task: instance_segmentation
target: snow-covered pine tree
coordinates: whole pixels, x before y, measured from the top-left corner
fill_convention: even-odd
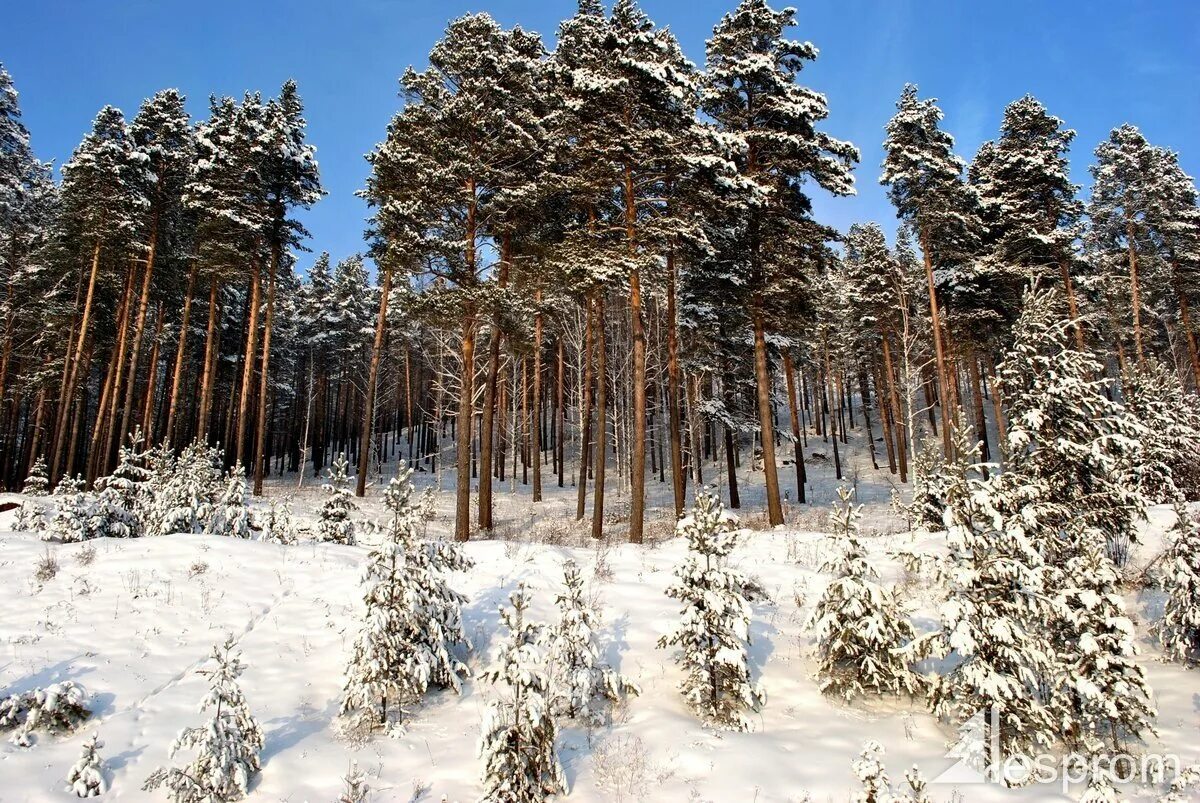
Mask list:
[[[1041,698],[1041,683],[1053,674],[1055,653],[1046,626],[1052,613],[1045,586],[1045,567],[1036,542],[1029,535],[1004,473],[985,480],[971,476],[948,494],[945,522],[949,552],[943,571],[949,590],[939,612],[941,629],[914,641],[913,654],[945,657],[953,653],[958,660],[947,674],[934,680],[929,701],[935,714],[960,725],[980,713],[989,729],[993,710],[999,714],[999,734],[988,734],[984,741],[989,754],[982,757],[984,768],[995,769],[1004,760],[1055,743],[1059,730]],[[998,744],[1001,755],[990,755],[992,743]]]
[[[1200,528],[1185,506],[1177,501],[1175,506],[1176,522],[1174,529],[1174,539],[1163,558],[1162,581],[1167,597],[1161,618],[1153,625],[1153,631],[1162,647],[1165,658],[1189,663],[1200,660]]]
[[[1087,786],[1079,799],[1079,803],[1126,803],[1125,798],[1120,795],[1113,785],[1109,772],[1101,769],[1089,773]]]
[[[814,609],[811,621],[818,643],[820,689],[825,693],[848,701],[864,693],[913,694],[921,689],[919,678],[909,669],[906,657],[899,651],[915,637],[904,608],[894,591],[879,584],[877,574],[867,561],[865,549],[859,540],[860,505],[853,504],[853,491],[841,485],[838,489],[839,502],[834,505],[833,555],[820,569],[833,577]]]
[[[92,531],[90,526],[94,505],[94,496],[85,491],[82,478],[64,475],[53,492],[54,509],[45,532],[45,538],[66,543],[86,540],[91,537]]]
[[[131,435],[129,444],[120,446],[117,467],[110,476],[101,478],[96,484],[97,492],[96,507],[90,525],[95,537],[133,538],[144,535],[142,515],[146,505],[145,488],[151,474],[145,466],[145,455],[140,449],[143,439],[139,429]]]
[[[228,472],[225,482],[224,489],[217,500],[205,525],[205,532],[209,534],[243,538],[250,538],[251,532],[249,513],[246,503],[246,482],[242,471],[236,467]]]
[[[469,671],[455,655],[455,651],[468,645],[461,622],[461,606],[466,598],[448,587],[444,573],[466,569],[473,565],[453,543],[423,541],[419,538],[420,518],[415,503],[410,469],[391,480],[383,498],[389,517],[380,531],[381,543],[370,551],[363,580],[366,615],[347,668],[341,713],[354,715],[370,724],[387,723],[389,707],[403,720],[403,706],[421,698],[433,684],[460,690],[461,678]]]
[[[1187,499],[1200,498],[1200,401],[1196,394],[1185,391],[1177,373],[1158,360],[1148,359],[1144,364],[1131,368],[1124,380],[1125,402],[1128,412],[1146,428],[1140,440],[1141,447],[1135,476],[1139,489],[1148,500],[1157,503],[1173,503],[1177,492]]]
[[[349,464],[344,454],[339,454],[332,462],[329,473],[329,482],[322,487],[328,494],[319,511],[318,540],[328,542],[347,545],[355,545],[355,525],[350,515],[357,508],[350,490],[347,472]]]
[[[808,281],[811,257],[797,259],[797,253],[819,251],[833,233],[816,223],[811,217],[811,201],[805,192],[810,181],[835,195],[854,195],[852,168],[860,153],[850,142],[840,141],[819,127],[830,115],[826,96],[797,82],[802,69],[819,54],[813,43],[786,38],[796,21],[795,8],[772,9],[765,0],[744,0],[718,23],[706,45],[706,66],[700,104],[734,155],[737,175],[724,181],[727,191],[740,185],[750,193],[727,192],[733,244],[730,268],[738,272],[736,288],[754,334],[754,366],[769,521],[772,526],[783,522],[775,457],[767,338],[794,317],[794,302]]]
[[[852,764],[852,769],[862,786],[852,797],[853,803],[892,803],[891,787],[888,775],[883,761],[884,749],[877,741],[870,740],[865,743],[859,756]]]
[[[154,535],[177,533],[202,533],[223,486],[221,466],[223,458],[221,450],[197,440],[185,448],[176,460],[165,448],[151,453],[151,481],[147,490],[150,498],[146,509],[147,533]]]
[[[359,769],[357,761],[353,761],[343,781],[345,788],[335,803],[368,803],[370,790],[365,774]]]
[[[1145,732],[1153,732],[1152,720],[1155,715],[1143,670],[1133,660],[1136,650],[1134,626],[1126,614],[1118,573],[1107,555],[1103,534],[1087,530],[1066,565],[1058,598],[1063,634],[1057,647],[1055,676],[1052,683],[1050,704],[1065,743],[1087,755],[1099,754],[1106,745],[1117,751],[1127,739],[1140,739]]]
[[[893,798],[893,803],[934,803],[927,793],[927,781],[918,767],[915,765],[904,773],[905,785]]]
[[[290,497],[272,498],[268,500],[268,509],[260,524],[264,540],[283,545],[292,545],[297,543],[298,537],[296,524],[293,518]]]
[[[1137,538],[1137,525],[1145,516],[1145,502],[1130,474],[1135,473],[1146,428],[1132,418],[1121,404],[1106,397],[1103,365],[1090,354],[1072,347],[1071,323],[1060,308],[1060,295],[1055,291],[1031,290],[1025,294],[1022,312],[1013,331],[1013,345],[997,372],[1001,391],[1010,406],[1005,471],[1025,481],[1011,484],[1026,497],[1020,501],[1022,526],[1049,565],[1063,566],[1083,533],[1091,529],[1103,534],[1114,562],[1120,567],[1128,557],[1128,545]]]
[[[0,730],[17,729],[10,741],[19,747],[30,747],[33,743],[33,732],[40,730],[63,733],[71,732],[90,716],[91,712],[87,705],[88,696],[84,688],[76,682],[68,680],[55,683],[43,688],[36,688],[21,694],[14,694],[0,701]]]
[[[977,214],[977,196],[963,181],[964,162],[954,153],[954,139],[939,127],[943,114],[934,99],[919,99],[915,85],[904,86],[895,114],[886,126],[885,157],[880,182],[889,187],[888,194],[900,217],[911,225],[916,234],[922,254],[940,398],[951,398],[943,335],[943,308],[947,282],[973,251],[978,240],[980,224]],[[940,412],[944,456],[952,455],[952,422],[950,405],[941,405]]]
[[[23,487],[23,493],[30,496],[47,496],[49,489],[49,483],[47,475],[47,466],[44,457],[38,456],[30,470]]]
[[[80,798],[98,797],[107,791],[108,785],[104,775],[105,769],[103,760],[99,756],[98,750],[105,745],[98,738],[98,733],[94,733],[82,745],[79,758],[68,772],[66,779],[66,791]]]
[[[39,532],[45,530],[47,526],[44,512],[39,504],[26,498],[21,504],[17,511],[12,527],[15,532]]]
[[[564,587],[556,599],[559,615],[558,620],[546,630],[547,659],[551,681],[551,704],[553,713],[592,725],[602,723],[605,704],[618,702],[623,694],[639,694],[640,688],[602,661],[593,636],[600,619],[597,612],[585,596],[585,589],[578,565],[569,559],[563,563]]]
[[[511,633],[493,667],[482,675],[491,684],[504,684],[505,690],[489,704],[483,720],[478,752],[484,763],[484,803],[539,803],[550,795],[565,794],[568,790],[566,777],[555,750],[556,729],[552,715],[544,659],[538,646],[542,637],[543,625],[525,620],[529,597],[522,582],[510,595],[511,608],[501,608],[500,617]]]
[[[198,671],[209,679],[210,690],[201,703],[199,711],[213,710],[212,718],[203,726],[183,729],[171,745],[169,754],[172,758],[179,750],[194,750],[195,758],[184,768],[157,768],[146,780],[142,790],[149,791],[166,786],[173,803],[229,803],[246,796],[251,780],[260,770],[259,754],[263,746],[263,734],[248,708],[238,680],[244,669],[233,636],[228,636],[222,645],[214,646],[211,656],[216,668]]]
[[[667,589],[667,595],[683,602],[678,630],[659,639],[659,648],[680,647],[677,659],[686,674],[680,687],[688,704],[704,720],[722,728],[746,730],[751,726],[746,712],[758,709],[766,699],[761,685],[752,681],[747,659],[752,600],[767,598],[759,583],[729,565],[729,557],[739,541],[736,519],[725,512],[719,498],[705,491],[698,494],[692,512],[678,522],[677,531],[687,539],[689,551],[685,561],[675,572],[678,581]]]
[[[909,520],[930,530],[937,530],[943,528],[946,499],[950,489],[961,483],[970,472],[980,473],[981,467],[977,465],[981,443],[975,438],[960,409],[954,419],[957,423],[951,434],[952,454],[947,458],[932,439],[926,439],[916,456],[913,467],[913,487],[908,516]]]

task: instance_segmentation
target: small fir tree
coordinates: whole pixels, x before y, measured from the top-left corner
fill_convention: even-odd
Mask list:
[[[680,521],[676,528],[688,541],[689,552],[686,561],[675,572],[678,582],[668,588],[666,594],[684,603],[679,628],[659,640],[659,648],[680,647],[677,660],[686,672],[681,688],[688,705],[703,719],[719,727],[740,730],[750,728],[746,712],[758,709],[766,699],[760,684],[752,682],[747,661],[752,600],[766,598],[765,592],[757,582],[728,565],[728,558],[738,543],[736,519],[725,513],[719,499],[707,491],[698,495],[691,514]]]
[[[65,475],[56,487],[53,494],[55,507],[46,531],[46,538],[67,543],[86,540],[92,536],[91,522],[94,506],[94,497],[85,491],[82,478]]]
[[[39,456],[35,461],[24,483],[23,493],[30,496],[46,496],[49,490],[48,469],[44,457]]]
[[[601,661],[594,635],[600,617],[584,595],[584,583],[577,563],[568,559],[564,564],[564,588],[556,600],[560,618],[545,632],[552,693],[551,705],[555,714],[593,725],[603,721],[603,705],[620,701],[622,694],[638,694],[641,689]]]
[[[550,692],[546,678],[544,657],[538,647],[544,625],[527,621],[525,616],[529,598],[522,583],[510,594],[511,608],[501,608],[500,617],[511,633],[493,668],[483,674],[483,678],[492,684],[503,684],[505,691],[490,703],[484,716],[478,752],[484,763],[484,803],[541,803],[548,795],[567,794],[567,781],[555,749],[556,728],[550,709]]]
[[[865,743],[859,756],[852,764],[852,770],[863,787],[853,797],[854,803],[891,803],[892,799],[890,783],[883,761],[884,749],[877,741],[870,740]]]
[[[27,499],[22,501],[14,519],[13,528],[14,532],[40,532],[45,530],[47,526],[44,512],[39,504],[31,500]]]
[[[298,541],[297,527],[292,512],[290,497],[269,499],[266,513],[260,521],[259,528],[262,532],[264,540],[283,545],[295,545]]]
[[[1056,657],[1060,668],[1052,688],[1052,708],[1059,722],[1064,740],[1074,748],[1090,755],[1100,753],[1107,744],[1117,751],[1125,738],[1140,738],[1146,731],[1153,732],[1152,721],[1155,715],[1143,670],[1132,660],[1136,652],[1134,626],[1126,614],[1117,571],[1105,552],[1105,540],[1102,534],[1093,532],[1090,539],[1078,547],[1065,570],[1064,590],[1059,594],[1060,620],[1065,626]]]
[[[363,581],[366,614],[346,672],[342,711],[373,723],[387,723],[389,705],[402,720],[404,705],[421,698],[432,684],[460,690],[461,678],[469,671],[454,653],[467,644],[461,621],[461,606],[466,599],[448,587],[444,573],[469,568],[472,564],[454,544],[422,541],[418,536],[420,517],[416,508],[410,470],[392,479],[383,497],[390,517],[380,531],[381,541],[369,554]]]
[[[246,796],[251,780],[260,770],[259,754],[263,746],[263,735],[258,724],[249,711],[238,681],[244,669],[233,637],[229,636],[223,644],[214,646],[211,656],[216,665],[213,669],[199,671],[209,679],[210,690],[200,705],[200,711],[213,710],[213,717],[203,726],[183,729],[171,745],[169,754],[172,758],[180,749],[195,750],[195,758],[184,768],[158,768],[147,778],[142,790],[151,791],[165,785],[174,803],[228,803]]]
[[[246,503],[246,483],[241,471],[234,467],[228,474],[223,491],[217,500],[205,526],[205,532],[209,534],[228,536],[238,538],[250,538],[251,532],[249,513]]]
[[[68,773],[66,779],[66,791],[80,798],[97,797],[106,792],[108,787],[104,774],[104,763],[97,750],[105,745],[98,740],[98,733],[94,733],[82,746],[80,756]]]
[[[355,545],[355,525],[351,518],[352,512],[356,510],[357,506],[349,489],[348,464],[344,454],[339,454],[330,467],[328,483],[322,487],[329,494],[319,510],[318,540],[347,545]]]
[[[822,692],[849,700],[864,693],[914,693],[920,689],[917,677],[910,670],[900,650],[913,639],[913,630],[895,593],[876,582],[878,575],[866,560],[866,551],[858,539],[861,507],[853,504],[853,492],[845,487],[838,487],[839,502],[834,505],[834,555],[820,570],[833,576],[815,609],[812,619],[818,643],[820,685]]]
[[[1167,597],[1161,618],[1153,625],[1153,632],[1161,644],[1165,659],[1191,663],[1200,660],[1200,529],[1183,503],[1177,502],[1175,507],[1176,519],[1174,540],[1163,557],[1162,581]]]
[[[335,803],[368,803],[370,790],[365,774],[358,768],[358,764],[355,760],[342,780],[345,785],[344,790]]]
[[[129,445],[120,447],[118,465],[112,475],[100,479],[96,484],[97,494],[96,509],[91,521],[91,528],[97,537],[129,538],[140,537],[144,534],[142,511],[146,504],[145,489],[150,477],[150,471],[144,466],[145,456],[140,450],[142,439],[141,433],[138,429],[131,435]]]
[[[1145,427],[1136,475],[1138,487],[1148,500],[1157,503],[1171,503],[1179,493],[1186,499],[1200,498],[1200,399],[1194,394],[1185,391],[1176,372],[1157,360],[1149,360],[1144,364],[1131,370],[1124,384],[1126,405],[1130,414]]]

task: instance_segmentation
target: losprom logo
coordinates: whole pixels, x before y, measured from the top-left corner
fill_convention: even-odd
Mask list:
[[[1129,784],[1158,785],[1168,778],[1180,778],[1185,772],[1181,760],[1174,754],[1097,753],[1086,755],[1077,752],[1024,754],[1004,756],[1001,751],[999,707],[994,706],[978,712],[960,724],[957,741],[951,745],[945,757],[956,759],[954,764],[930,781],[934,785],[965,785],[988,784],[1007,786],[1023,786],[1043,784],[1058,784],[1065,795],[1072,785],[1083,784],[1094,778],[1105,778],[1113,785]]]

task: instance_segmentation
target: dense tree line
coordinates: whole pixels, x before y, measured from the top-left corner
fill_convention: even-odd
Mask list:
[[[1200,381],[1200,363],[1192,313],[1200,287],[1200,225],[1195,186],[1173,154],[1124,124],[1095,149],[1090,199],[1069,179],[1068,156],[1076,134],[1031,96],[1007,107],[999,135],[966,163],[956,152],[936,102],[905,86],[888,127],[881,176],[901,222],[894,236],[869,221],[839,232],[813,218],[810,189],[852,195],[858,150],[825,132],[828,102],[800,79],[817,48],[789,38],[795,13],[746,0],[716,25],[701,68],[631,0],[606,11],[596,0],[582,0],[576,14],[560,25],[552,52],[538,35],[477,14],[451,21],[424,69],[402,75],[404,104],[370,158],[368,252],[334,262],[323,253],[297,271],[307,234],[294,216],[323,193],[297,87],[290,81],[273,97],[212,98],[208,119],[194,122],[174,89],[150,97],[132,119],[105,106],[55,182],[49,166],[34,157],[9,74],[0,71],[0,280],[4,283],[0,351],[0,478],[12,489],[42,457],[51,483],[78,473],[88,484],[114,470],[122,443],[139,427],[151,444],[214,444],[251,478],[257,495],[267,474],[319,473],[341,452],[356,466],[359,495],[389,461],[454,476],[457,538],[492,529],[495,489],[517,482],[538,502],[546,482],[576,487],[578,519],[590,513],[593,535],[616,518],[640,542],[649,482],[663,484],[680,514],[689,491],[719,472],[731,507],[739,506],[737,472],[746,460],[764,474],[767,521],[781,524],[786,500],[806,500],[805,446],[821,438],[840,479],[850,431],[860,430],[874,467],[910,482],[931,439],[945,461],[960,451],[958,429],[973,431],[985,459],[1001,461],[1010,406],[998,377],[1028,285],[1057,288],[1064,297],[1071,348],[1091,353],[1121,394],[1152,370],[1188,388]],[[605,500],[616,485],[627,510]]]

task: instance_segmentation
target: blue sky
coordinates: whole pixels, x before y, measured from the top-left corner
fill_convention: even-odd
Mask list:
[[[354,195],[368,172],[363,157],[383,135],[386,123],[399,106],[397,78],[408,64],[422,66],[449,18],[485,10],[504,24],[540,31],[551,45],[558,21],[575,9],[574,1],[452,0],[431,4],[397,0],[192,1],[162,0],[39,0],[8,4],[0,60],[14,77],[38,156],[62,164],[103,104],[112,103],[132,116],[142,99],[163,87],[177,87],[187,94],[193,116],[205,114],[208,94],[272,93],[290,76],[298,81],[328,196],[302,218],[313,234],[309,246],[341,257],[362,249],[364,206]],[[1002,3],[961,0],[812,0],[797,3],[799,25],[793,36],[816,43],[822,56],[802,74],[806,83],[828,96],[832,113],[825,130],[861,147],[857,198],[816,198],[817,217],[842,229],[859,220],[876,220],[891,229],[895,216],[878,181],[883,129],[904,82],[919,83],[922,95],[939,97],[962,156],[969,159],[981,142],[995,136],[1005,104],[1029,92],[1079,132],[1073,154],[1074,180],[1086,185],[1091,152],[1112,127],[1127,121],[1139,125],[1153,143],[1179,150],[1187,171],[1200,174],[1200,2],[1178,0],[1011,0]],[[644,0],[645,10],[661,25],[670,25],[694,62],[703,63],[705,38],[734,0]]]

